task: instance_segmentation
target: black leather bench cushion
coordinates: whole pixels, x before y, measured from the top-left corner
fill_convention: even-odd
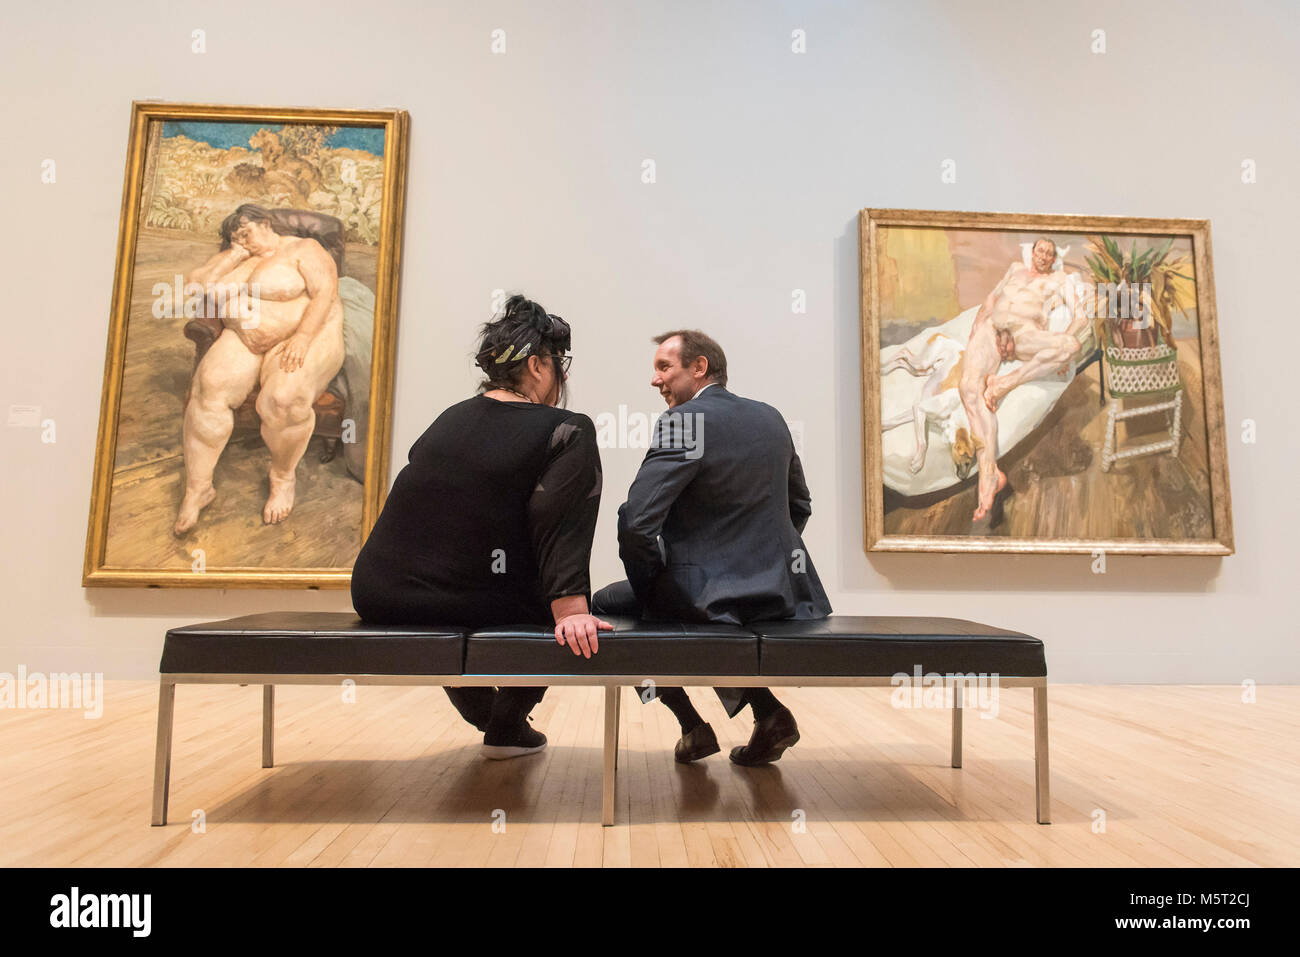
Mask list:
[[[553,629],[534,626],[506,627],[475,630],[469,634],[466,647],[465,675],[753,675],[758,673],[758,639],[751,631],[731,625],[643,621],[614,616],[604,616],[616,629],[599,633],[598,652],[588,660],[556,642]]]
[[[475,630],[467,636],[460,628],[431,625],[370,625],[348,612],[273,612],[178,627],[167,631],[160,673],[238,674],[515,675],[673,675],[890,676],[900,673],[985,673],[1029,677],[1046,676],[1043,642],[1028,635],[955,618],[882,616],[876,617],[834,616],[825,620],[751,623],[747,628],[723,625],[644,621],[611,616],[616,631],[601,633],[599,653],[588,660],[555,643],[552,629],[532,625]]]
[[[760,674],[778,676],[892,676],[899,673],[913,674],[919,664],[922,673],[995,673],[1008,676],[1038,677],[1047,675],[1043,641],[1024,634],[956,618],[888,616],[876,617],[834,616],[823,620],[758,622],[747,625],[760,636]]]
[[[426,625],[368,625],[351,612],[273,612],[178,627],[167,631],[160,667],[160,673],[445,675],[460,674],[464,655],[464,630]]]

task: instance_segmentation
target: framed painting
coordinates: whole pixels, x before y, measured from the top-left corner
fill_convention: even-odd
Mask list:
[[[1232,554],[1233,542],[1209,222],[1199,220],[868,209],[860,213],[861,309],[866,550],[885,551]]]
[[[397,300],[405,187],[408,114],[397,110],[288,109],[135,102],[132,111],[83,577],[84,586],[347,587],[355,558],[381,507],[387,484]]]

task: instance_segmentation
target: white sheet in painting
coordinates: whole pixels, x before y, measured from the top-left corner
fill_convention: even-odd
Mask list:
[[[909,466],[916,450],[915,430],[910,422],[882,433],[882,468],[884,485],[904,495],[913,496],[941,490],[960,483],[951,455],[951,443],[945,438],[943,424],[931,418],[927,421],[928,449],[924,465],[919,472],[913,473]],[[1001,459],[1042,422],[1073,379],[1075,370],[1071,369],[1055,377],[1026,382],[1011,391],[1002,401],[997,412],[998,428],[997,457]],[[912,375],[907,369],[896,369],[881,378],[882,421],[887,421],[901,412],[910,410],[920,399],[926,377]],[[906,347],[916,356],[923,350],[928,339],[937,332],[954,339],[964,351],[978,306],[972,306],[945,323],[926,328],[904,343],[882,349],[880,356],[882,367]],[[1048,326],[1052,331],[1063,331],[1070,322],[1068,308],[1058,307],[1050,316]],[[964,407],[956,402],[956,425],[968,428]],[[1088,339],[1078,358],[1079,363],[1085,362],[1093,350],[1089,328]],[[1020,359],[1000,365],[999,374],[1004,374],[1024,364]],[[976,481],[972,471],[969,481]]]

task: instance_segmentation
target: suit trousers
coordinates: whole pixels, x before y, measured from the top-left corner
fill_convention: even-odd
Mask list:
[[[645,617],[644,609],[636,597],[630,582],[623,580],[604,587],[592,596],[591,613],[597,616],[607,615],[624,616],[639,618]],[[748,695],[752,688],[713,688],[730,717],[735,717],[748,702]],[[654,699],[653,694],[648,698],[642,697],[643,703]]]

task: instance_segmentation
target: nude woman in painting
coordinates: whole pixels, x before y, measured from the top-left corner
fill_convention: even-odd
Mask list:
[[[234,411],[260,382],[256,405],[264,441],[270,451],[270,493],[262,513],[265,524],[284,522],[293,508],[296,468],[316,427],[313,404],[340,369],[344,359],[343,310],[338,295],[338,275],[334,259],[316,239],[277,234],[269,211],[248,203],[238,208],[221,226],[228,246],[191,273],[187,280],[204,286],[236,284],[251,297],[249,313],[220,315],[224,329],[204,355],[194,373],[190,397],[184,413],[182,440],[186,477],[185,491],[173,530],[179,537],[196,524],[200,510],[216,498],[212,472],[233,431]]]

